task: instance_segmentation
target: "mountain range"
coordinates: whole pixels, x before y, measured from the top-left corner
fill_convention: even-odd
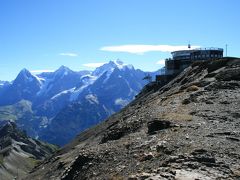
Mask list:
[[[163,86],[159,83],[154,82],[147,85],[134,100],[120,111],[99,124],[81,133],[70,143],[65,146],[48,159],[43,162],[30,173],[26,180],[39,179],[60,179],[64,180],[95,179],[120,179],[139,180],[144,179],[148,180],[153,179],[169,180],[212,179],[223,179],[236,180],[240,178],[240,130],[239,126],[240,115],[239,111],[240,103],[240,58],[226,58],[221,59],[201,61],[195,62],[167,84]]]
[[[0,82],[0,114],[1,120],[15,120],[17,125],[31,136],[54,144],[63,145],[70,141],[75,135],[91,126],[96,124],[108,117],[112,114],[119,111],[135,98],[135,97],[147,82],[142,79],[147,73],[153,76],[158,72],[144,72],[135,68],[131,65],[127,65],[119,61],[111,61],[97,68],[93,71],[82,71],[76,72],[64,66],[62,66],[54,72],[47,72],[35,75],[26,69],[21,70],[21,71],[13,82]]]

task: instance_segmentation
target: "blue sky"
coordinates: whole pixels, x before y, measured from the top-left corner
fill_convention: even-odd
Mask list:
[[[186,46],[189,42],[193,45],[204,47],[224,47],[228,43],[228,55],[240,57],[239,44],[240,46],[240,13],[239,9],[240,5],[240,0],[197,0],[199,1],[188,0],[74,0],[1,0],[0,5],[0,80],[13,80],[22,68],[26,68],[32,71],[54,70],[63,64],[74,70],[90,69],[96,65],[112,60],[120,59],[126,63],[131,64],[140,69],[153,71],[161,68],[161,60],[170,56],[170,50],[181,48],[180,46]]]

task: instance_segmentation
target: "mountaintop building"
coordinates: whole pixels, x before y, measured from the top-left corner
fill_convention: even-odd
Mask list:
[[[190,66],[193,62],[198,61],[203,61],[210,60],[219,59],[223,57],[223,49],[221,48],[207,48],[191,49],[191,45],[188,45],[189,50],[183,50],[175,51],[171,52],[173,58],[169,58],[165,60],[165,73],[160,75],[157,75],[156,78],[157,83],[165,83],[167,82],[176,76],[183,71],[186,67]]]

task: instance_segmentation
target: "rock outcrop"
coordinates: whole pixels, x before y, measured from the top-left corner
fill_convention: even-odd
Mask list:
[[[239,111],[240,105],[240,59],[234,58],[224,58],[224,59],[213,61],[197,62],[193,64],[165,86],[152,89],[143,93],[120,112],[111,116],[110,118],[98,125],[80,134],[77,138],[54,155],[35,168],[29,175],[27,179],[145,179],[240,179],[240,115]]]

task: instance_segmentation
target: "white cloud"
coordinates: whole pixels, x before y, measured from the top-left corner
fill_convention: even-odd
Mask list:
[[[32,70],[29,72],[33,73],[37,73],[50,72],[54,72],[54,70],[48,70],[44,69],[46,70]]]
[[[106,63],[85,63],[87,64],[83,64],[83,66],[91,68],[96,68],[101,66]]]
[[[141,45],[132,44],[128,45],[112,46],[106,46],[99,49],[103,51],[118,52],[125,52],[134,54],[138,54],[140,55],[149,52],[159,51],[162,52],[170,52],[180,50],[187,50],[188,48],[188,46],[184,45],[177,46],[165,45]],[[191,49],[199,48],[201,46],[191,46]]]
[[[156,64],[165,66],[165,61],[166,60],[162,59],[158,61],[157,60]]]
[[[76,53],[72,53],[68,52],[66,53],[59,53],[60,56],[66,56],[73,57],[77,57],[79,55]]]

